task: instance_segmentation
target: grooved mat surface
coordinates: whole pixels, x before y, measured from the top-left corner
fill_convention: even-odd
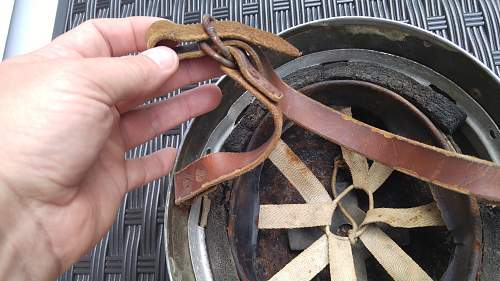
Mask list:
[[[431,31],[455,43],[471,53],[500,76],[500,0],[261,0],[185,0],[61,0],[56,21],[55,35],[73,28],[87,19],[109,17],[124,17],[138,15],[159,16],[181,23],[192,23],[199,22],[203,14],[211,14],[219,19],[235,20],[276,33],[292,26],[313,20],[338,16],[354,15],[387,18],[411,24]],[[77,280],[167,280],[163,239],[163,228],[165,191],[169,183],[167,177],[153,182],[127,195],[111,230],[95,248],[58,279],[62,281]],[[188,127],[184,124],[130,151],[127,157],[140,157],[167,146],[179,146],[182,135]],[[162,100],[197,85],[191,85],[156,100]]]

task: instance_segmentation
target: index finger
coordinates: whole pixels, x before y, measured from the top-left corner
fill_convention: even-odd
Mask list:
[[[130,18],[108,19],[93,19],[85,22],[73,29],[56,38],[48,47],[56,47],[60,53],[70,57],[82,57],[86,58],[101,57],[111,57],[127,55],[132,52],[140,52],[146,50],[146,45],[145,34],[150,25],[154,22],[160,20],[160,18],[150,17],[128,17]]]

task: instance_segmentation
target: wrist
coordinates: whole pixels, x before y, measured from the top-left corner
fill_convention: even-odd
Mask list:
[[[60,262],[55,255],[45,231],[30,214],[29,206],[24,206],[8,188],[0,182],[0,271],[0,280],[55,280],[60,273],[61,269]]]

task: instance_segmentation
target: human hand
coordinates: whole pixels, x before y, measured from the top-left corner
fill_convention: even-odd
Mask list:
[[[144,40],[146,30],[157,18],[134,17],[126,19],[92,20],[59,37],[47,46],[30,54],[8,60],[0,64],[0,127],[2,131],[0,161],[0,280],[47,280],[54,279],[99,241],[113,223],[124,193],[166,174],[171,170],[176,151],[171,147],[139,159],[124,160],[126,151],[169,129],[186,120],[214,109],[220,101],[221,93],[216,85],[199,87],[162,103],[138,108],[144,101],[188,84],[221,75],[216,63],[207,58],[179,62],[175,53],[167,47],[156,47],[137,56],[126,56],[129,52],[143,51],[146,47]]]

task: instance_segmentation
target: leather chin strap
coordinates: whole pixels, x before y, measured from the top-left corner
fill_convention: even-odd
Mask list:
[[[469,156],[452,152],[405,138],[371,126],[313,100],[290,87],[279,78],[266,58],[257,46],[296,57],[301,53],[285,40],[273,34],[246,26],[236,22],[212,22],[218,35],[228,49],[237,68],[231,68],[221,64],[221,69],[229,76],[240,84],[266,106],[274,121],[274,132],[266,143],[252,151],[240,153],[230,153],[222,152],[209,154],[189,164],[175,173],[175,204],[183,204],[220,183],[239,176],[261,164],[275,148],[280,138],[284,116],[297,124],[326,139],[403,173],[448,189],[468,195],[475,195],[494,202],[500,202],[500,166],[494,163]],[[206,43],[210,38],[201,24],[181,25],[164,20],[153,23],[147,34],[147,43],[149,48],[166,43],[193,42]],[[205,56],[207,52],[191,48],[179,48],[179,59],[186,59]]]

